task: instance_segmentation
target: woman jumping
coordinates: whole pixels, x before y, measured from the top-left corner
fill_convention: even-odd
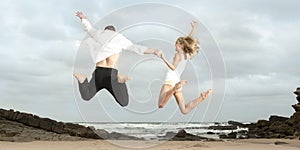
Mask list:
[[[205,92],[201,93],[199,97],[193,100],[186,104],[185,100],[183,96],[182,86],[188,82],[185,80],[181,80],[180,77],[184,70],[187,62],[188,58],[192,59],[193,56],[197,53],[199,49],[198,40],[193,37],[194,33],[195,30],[197,26],[197,22],[194,21],[191,23],[192,29],[189,35],[185,37],[179,37],[176,42],[175,47],[176,45],[176,53],[173,59],[173,63],[172,64],[167,61],[163,55],[163,60],[171,70],[168,70],[167,75],[166,73],[165,81],[161,89],[159,97],[158,106],[159,108],[163,108],[171,97],[173,94],[175,98],[182,114],[187,114],[194,108],[204,100],[211,94],[212,90],[210,89]]]

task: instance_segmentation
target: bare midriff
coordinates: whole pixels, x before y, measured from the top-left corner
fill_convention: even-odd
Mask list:
[[[111,56],[110,56],[104,60],[100,61],[96,63],[96,66],[100,67],[111,68],[115,68],[117,67],[117,63],[119,58],[119,54],[115,54]]]

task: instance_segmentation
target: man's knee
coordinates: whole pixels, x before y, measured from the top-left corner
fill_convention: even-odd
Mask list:
[[[124,99],[121,101],[119,101],[119,103],[122,107],[126,107],[128,105],[129,101],[128,99]]]
[[[86,101],[88,101],[92,99],[92,96],[86,95],[81,95],[82,99]]]

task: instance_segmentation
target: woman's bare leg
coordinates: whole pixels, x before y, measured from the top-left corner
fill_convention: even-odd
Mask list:
[[[173,89],[173,86],[172,86],[168,84],[164,84],[161,89],[159,97],[158,106],[159,108],[163,108],[166,104],[170,98],[175,92]]]
[[[184,80],[182,81],[181,81],[174,86],[174,87],[168,84],[164,84],[161,89],[159,98],[158,105],[159,108],[163,108],[171,97],[176,91],[180,90],[183,85],[188,81]]]
[[[204,100],[211,94],[212,90],[211,89],[205,92],[201,93],[199,97],[193,100],[187,104],[186,105],[185,100],[183,96],[183,92],[181,91],[174,93],[175,98],[181,111],[183,114],[187,114],[198,105]]]

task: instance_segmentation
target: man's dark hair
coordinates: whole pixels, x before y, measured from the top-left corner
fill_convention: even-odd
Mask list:
[[[116,31],[115,27],[111,25],[109,25],[105,27],[104,30],[107,30]]]

